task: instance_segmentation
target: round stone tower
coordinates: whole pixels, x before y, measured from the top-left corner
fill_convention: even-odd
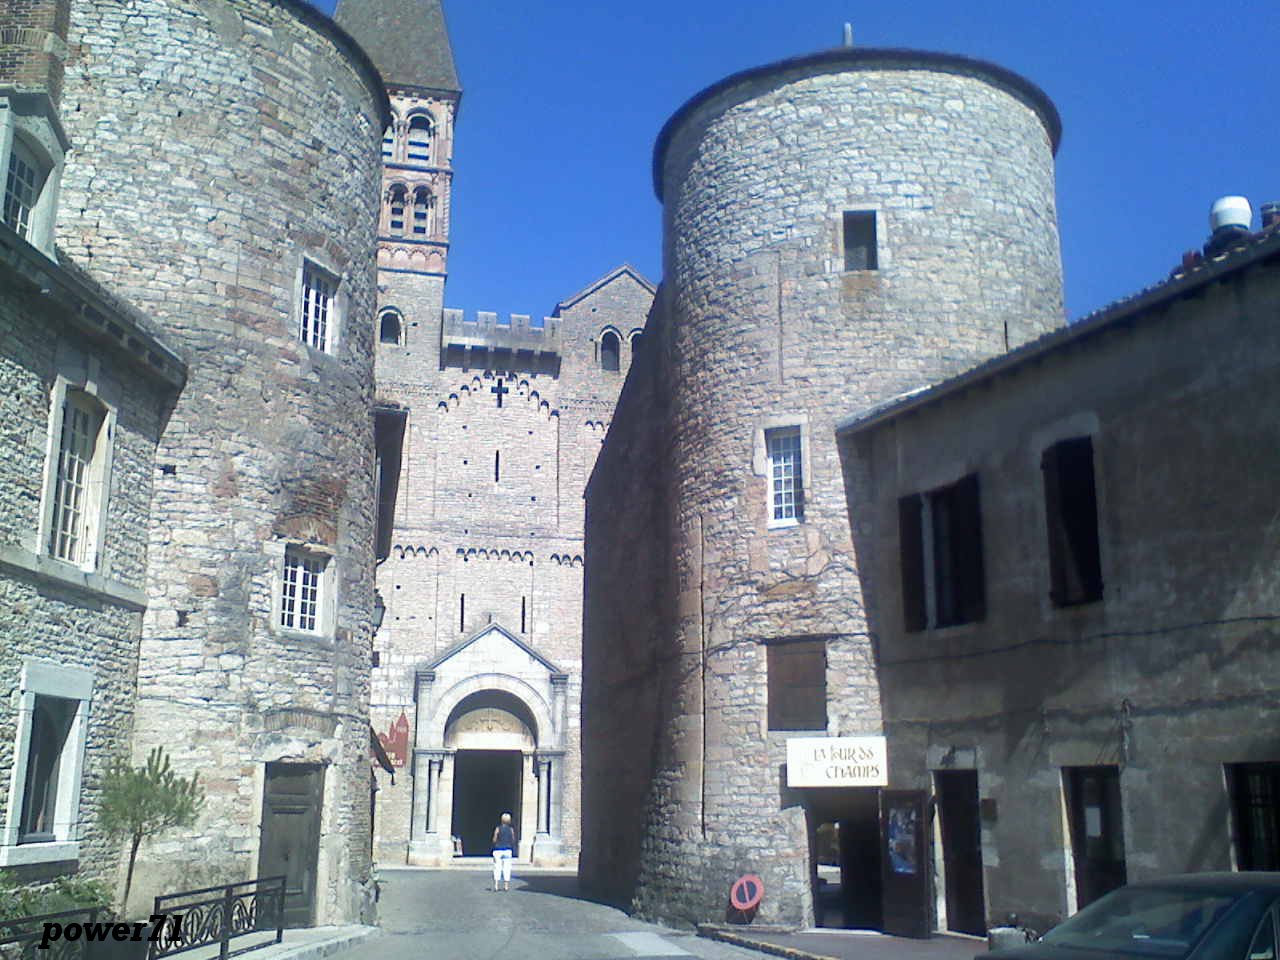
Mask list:
[[[882,734],[873,645],[868,637],[846,491],[835,426],[897,394],[948,377],[1063,323],[1059,248],[1054,195],[1054,154],[1061,129],[1055,108],[1038,87],[998,66],[957,56],[889,49],[839,49],[742,72],[700,93],[676,113],[658,137],[654,182],[664,206],[663,344],[669,389],[671,581],[679,595],[670,614],[671,645],[682,657],[649,806],[636,898],[641,911],[685,919],[722,915],[729,882],[744,872],[760,873],[767,889],[761,920],[813,922],[810,839],[817,802],[785,782],[786,743],[790,737]]]
[[[343,923],[371,915],[368,687],[374,566],[373,318],[381,137],[389,119],[386,95],[374,66],[349,37],[303,0],[73,0],[62,114],[73,148],[63,176],[58,242],[65,255],[150,317],[189,364],[189,379],[172,411],[157,450],[133,753],[136,763],[154,746],[165,746],[182,775],[198,770],[208,798],[200,822],[187,834],[169,831],[143,847],[131,902],[145,905],[154,894],[279,873],[289,873],[288,923]]]

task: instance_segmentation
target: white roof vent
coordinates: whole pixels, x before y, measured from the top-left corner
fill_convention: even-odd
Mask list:
[[[1252,209],[1247,198],[1240,196],[1224,196],[1215,201],[1211,207],[1210,218],[1211,231],[1216,232],[1223,228],[1240,228],[1248,230],[1252,221]]]

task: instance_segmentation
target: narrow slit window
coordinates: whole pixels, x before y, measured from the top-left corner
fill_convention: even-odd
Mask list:
[[[522,596],[521,601],[521,612],[520,616],[521,628],[521,633],[527,632],[527,602],[526,598]]]
[[[459,628],[460,632],[465,632],[465,620],[466,602],[465,593],[461,593],[459,597]]]
[[[494,479],[495,483],[500,482],[500,451],[495,451],[494,462]]]
[[[844,271],[861,271],[878,269],[878,261],[876,215],[874,211],[846,211],[843,216],[844,262]]]

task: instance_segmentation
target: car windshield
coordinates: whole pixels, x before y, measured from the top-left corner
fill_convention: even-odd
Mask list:
[[[1220,916],[1239,899],[1239,895],[1198,890],[1133,887],[1120,889],[1099,900],[1044,935],[1043,942],[1062,947],[1172,958],[1185,957]]]

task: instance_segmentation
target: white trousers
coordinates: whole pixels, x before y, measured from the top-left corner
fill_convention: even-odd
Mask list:
[[[511,877],[512,850],[506,849],[497,849],[492,851],[493,863],[493,883],[495,890],[501,881],[509,884]]]

